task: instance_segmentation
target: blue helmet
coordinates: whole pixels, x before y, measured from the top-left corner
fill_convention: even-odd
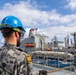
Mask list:
[[[13,16],[6,16],[2,21],[0,27],[0,29],[9,28],[20,28],[20,30],[25,31],[25,28],[24,30],[23,26],[21,22],[17,17]]]

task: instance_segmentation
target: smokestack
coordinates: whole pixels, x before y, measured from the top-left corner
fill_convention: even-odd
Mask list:
[[[76,32],[74,35],[74,40],[75,50],[76,48]]]
[[[70,41],[71,41],[71,46],[73,43],[72,38]]]
[[[74,37],[74,47],[76,50],[76,32],[72,33],[72,34]]]
[[[65,48],[68,49],[69,45],[69,35],[68,35],[64,38],[65,40]]]
[[[66,38],[65,36],[64,40],[65,38],[65,47],[67,50]]]

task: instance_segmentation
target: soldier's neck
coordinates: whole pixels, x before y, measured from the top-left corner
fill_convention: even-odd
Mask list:
[[[5,37],[5,42],[6,42],[10,44],[16,45],[17,44],[16,39],[6,38]]]

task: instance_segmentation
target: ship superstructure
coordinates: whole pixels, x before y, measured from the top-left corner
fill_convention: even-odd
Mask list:
[[[41,50],[45,50],[47,46],[46,47],[47,42],[46,44],[46,38],[48,38],[48,36],[42,35],[37,33],[37,28],[34,28],[30,29],[28,38],[25,38],[22,42],[21,46],[19,46],[23,48],[28,52],[29,52]]]

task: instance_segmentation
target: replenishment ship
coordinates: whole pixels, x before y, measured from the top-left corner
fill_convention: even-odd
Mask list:
[[[24,51],[28,52],[30,55],[31,55],[34,66],[33,70],[35,71],[38,70],[46,70],[48,71],[48,75],[60,75],[58,74],[63,75],[76,75],[75,69],[76,71],[76,69],[73,64],[74,63],[74,59],[75,45],[76,45],[75,43],[76,41],[75,40],[76,34],[75,33],[71,35],[74,35],[74,41],[75,41],[73,44],[71,41],[71,46],[69,46],[69,37],[68,35],[65,39],[65,47],[58,45],[59,43],[63,43],[62,41],[58,41],[57,37],[55,35],[54,38],[53,37],[52,42],[48,42],[45,40],[49,37],[47,36],[46,36],[42,34],[42,35],[37,32],[37,28],[32,28],[31,30],[30,28],[29,35],[29,36],[23,40],[20,47],[24,49]]]

